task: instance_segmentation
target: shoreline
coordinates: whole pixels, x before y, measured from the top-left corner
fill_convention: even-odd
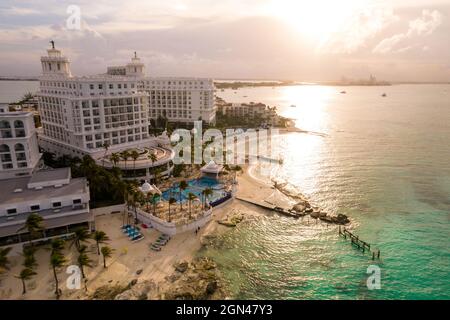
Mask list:
[[[197,275],[196,270],[191,270],[198,258],[206,257],[203,253],[215,238],[234,227],[237,223],[231,226],[223,225],[219,221],[228,220],[230,216],[237,214],[246,219],[253,215],[268,215],[267,210],[234,198],[225,204],[214,209],[211,221],[197,233],[187,232],[173,236],[166,246],[159,252],[150,251],[149,245],[159,237],[160,233],[153,229],[141,229],[145,237],[141,242],[131,243],[120,229],[122,222],[122,213],[111,214],[95,217],[96,229],[104,231],[111,239],[108,245],[115,249],[113,256],[107,263],[108,267],[103,269],[102,257],[97,255],[95,245],[92,240],[88,244],[93,268],[85,268],[88,290],[69,290],[65,288],[65,283],[68,276],[65,272],[65,267],[57,274],[63,290],[62,300],[91,299],[98,290],[111,290],[115,287],[130,287],[123,293],[132,294],[135,290],[129,285],[134,282],[139,288],[144,287],[152,288],[149,299],[162,299],[174,288],[179,289],[178,280],[183,276],[188,277],[188,275],[177,272],[177,264],[187,263],[192,274]],[[13,276],[19,274],[23,258],[19,256],[12,257],[11,270],[0,277],[0,299],[55,299],[54,290],[54,281],[49,264],[49,250],[41,247],[36,254],[38,262],[37,274],[32,280],[28,281],[29,292],[22,297],[20,280]],[[268,179],[256,172],[258,167],[245,164],[242,172],[237,174],[238,183],[236,196],[257,201],[270,201],[279,206],[293,206],[299,202],[310,202],[305,196],[295,189],[291,190],[281,182],[277,182],[276,179]],[[216,291],[223,297],[228,297],[225,293],[227,287],[222,285],[223,279],[218,269],[214,266],[214,282],[219,283]],[[76,264],[77,253],[72,247],[71,251],[67,246],[65,252],[68,259],[67,265]],[[140,295],[134,292],[134,298]],[[214,294],[210,297],[215,299]]]
[[[141,242],[133,243],[119,230],[122,223],[122,213],[111,214],[99,216],[95,219],[96,229],[106,232],[110,239],[108,245],[115,250],[112,257],[107,262],[107,269],[103,268],[103,262],[102,257],[97,255],[94,241],[88,242],[89,256],[92,260],[92,268],[85,268],[88,288],[87,292],[82,288],[78,290],[68,290],[65,285],[69,275],[65,272],[68,265],[76,265],[77,252],[67,244],[64,253],[67,258],[67,265],[58,272],[58,277],[63,294],[61,300],[78,300],[91,299],[96,290],[102,287],[126,286],[136,279],[138,283],[152,283],[156,286],[153,293],[160,297],[170,285],[169,278],[174,275],[175,270],[174,265],[182,261],[191,262],[201,254],[203,236],[216,236],[230,228],[217,223],[235,209],[239,210],[242,205],[234,198],[230,202],[214,210],[211,221],[196,234],[192,232],[187,232],[174,236],[160,252],[154,252],[149,249],[149,244],[157,239],[160,233],[153,229],[141,229],[145,237]],[[54,278],[49,265],[50,252],[47,246],[41,246],[36,253],[38,265],[36,269],[37,275],[27,282],[27,293],[23,296],[21,281],[14,277],[19,274],[22,267],[23,258],[19,255],[10,256],[11,268],[0,276],[0,299],[55,299],[54,290]],[[246,179],[247,171],[238,175],[239,184]]]

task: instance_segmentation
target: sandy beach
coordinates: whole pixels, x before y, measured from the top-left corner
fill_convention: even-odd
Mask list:
[[[159,237],[160,233],[153,229],[142,229],[145,239],[134,244],[119,230],[124,216],[120,213],[96,217],[96,229],[106,232],[110,239],[108,245],[115,250],[112,257],[107,260],[107,268],[104,269],[102,256],[97,255],[96,246],[92,239],[88,244],[93,268],[85,268],[87,283],[87,289],[71,290],[66,288],[66,280],[69,275],[65,273],[66,267],[59,271],[58,277],[62,291],[61,299],[88,299],[99,287],[116,285],[125,286],[135,279],[139,281],[151,281],[157,285],[157,292],[163,291],[168,278],[174,271],[174,263],[181,261],[191,261],[202,246],[201,241],[202,236],[224,231],[229,228],[221,225],[216,222],[222,219],[231,211],[238,210],[244,213],[249,206],[254,210],[264,210],[234,199],[220,207],[214,209],[212,220],[196,234],[192,232],[188,232],[174,236],[160,252],[151,251],[148,246]],[[37,275],[27,282],[27,293],[23,296],[21,280],[16,278],[22,268],[23,258],[19,255],[10,257],[11,263],[10,269],[0,276],[0,299],[55,299],[54,288],[54,277],[49,264],[50,250],[45,247],[40,247],[35,256],[39,265],[36,269]],[[249,175],[247,166],[243,173],[238,174],[238,187],[237,196],[252,199],[262,200],[279,191],[267,184],[256,180]],[[67,245],[64,253],[67,258],[67,265],[76,265],[77,252],[74,247]]]

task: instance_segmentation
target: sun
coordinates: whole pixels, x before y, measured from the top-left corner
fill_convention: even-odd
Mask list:
[[[367,4],[367,1],[361,0],[274,0],[268,5],[268,10],[272,16],[279,18],[289,24],[296,30],[306,36],[318,42],[324,41],[328,37],[334,32],[338,31],[364,4]]]

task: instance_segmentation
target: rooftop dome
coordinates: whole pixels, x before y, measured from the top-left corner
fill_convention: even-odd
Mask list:
[[[141,185],[143,186],[139,187],[140,191],[146,194],[151,193],[155,192],[154,191],[154,189],[147,181],[146,179],[145,182]]]

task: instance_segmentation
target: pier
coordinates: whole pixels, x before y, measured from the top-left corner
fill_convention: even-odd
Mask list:
[[[277,212],[278,213],[285,216],[297,218],[303,216],[303,215],[292,211],[290,208],[284,208],[273,204],[268,202],[259,201],[252,199],[245,198],[239,197],[237,195],[236,199],[247,203],[252,204],[261,208]]]
[[[362,251],[363,253],[368,252],[372,254],[372,260],[375,260],[375,258],[379,260],[380,258],[380,250],[372,251],[371,249],[371,245],[368,243],[362,240],[356,235],[352,233],[345,228],[341,229],[341,226],[339,226],[339,235],[343,237],[345,238],[343,239],[350,239],[352,245]]]

